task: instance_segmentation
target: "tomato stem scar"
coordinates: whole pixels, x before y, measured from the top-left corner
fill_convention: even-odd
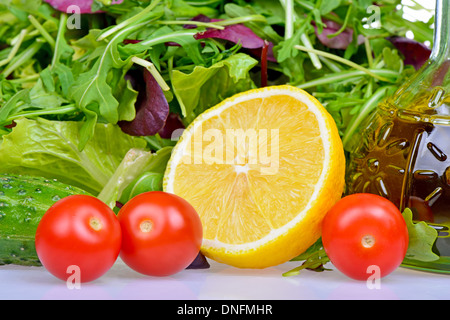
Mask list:
[[[140,223],[140,230],[145,233],[149,233],[152,229],[153,225],[153,222],[149,220],[145,220]]]
[[[371,235],[364,235],[366,236],[362,237],[361,242],[364,248],[370,248],[374,246],[375,242],[375,238]]]
[[[90,226],[93,230],[98,231],[102,228],[102,225],[99,219],[94,217],[91,217],[89,223]]]

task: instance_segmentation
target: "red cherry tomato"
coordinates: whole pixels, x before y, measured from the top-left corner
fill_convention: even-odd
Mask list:
[[[406,224],[398,208],[390,201],[380,196],[371,194],[354,194],[345,197],[338,201],[326,215],[322,225],[322,240],[324,248],[330,260],[336,268],[351,278],[359,280],[367,280],[373,273],[368,270],[378,270],[380,277],[384,277],[396,269],[404,259],[408,245],[409,238]]]
[[[153,276],[166,276],[174,274],[188,267],[198,254],[201,246],[203,234],[201,221],[196,211],[187,201],[176,195],[158,191],[153,191],[140,194],[134,197],[123,206],[118,214],[123,236],[120,257],[129,267],[140,273]]]
[[[121,234],[120,225],[114,212],[105,204],[95,197],[86,195],[74,195],[62,199],[55,203],[43,216],[38,226],[35,237],[35,245],[38,256],[42,264],[51,274],[65,281],[75,272],[79,272],[79,282],[87,282],[97,279],[110,269],[115,262],[120,252],[121,242]]]

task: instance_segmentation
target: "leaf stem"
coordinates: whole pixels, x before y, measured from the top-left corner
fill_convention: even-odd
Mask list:
[[[344,134],[342,139],[343,143],[345,149],[350,139],[365,117],[371,113],[372,111],[385,96],[387,91],[394,87],[390,86],[385,86],[379,88],[364,104],[361,108],[357,116],[352,120]]]
[[[323,77],[312,80],[304,83],[297,86],[299,88],[304,89],[326,84],[345,81],[348,81],[362,77],[368,73],[360,70],[351,70],[349,71],[335,72],[337,73],[327,75]],[[389,70],[369,69],[370,72],[383,77],[395,77],[395,78],[399,76],[399,74],[393,71]],[[390,82],[394,82],[392,79]]]
[[[293,0],[283,0],[281,4],[284,4],[285,10],[285,40],[289,39],[293,36],[294,32],[294,23],[295,19],[294,14],[294,4]]]
[[[198,32],[192,31],[185,31],[184,30],[180,31],[166,34],[147,40],[141,41],[143,42],[138,43],[138,45],[145,46],[151,46],[166,42],[166,41],[170,41],[173,37],[174,35],[181,36],[186,36],[187,38],[191,38]]]
[[[142,59],[138,57],[135,56],[131,58],[132,62],[146,68],[152,75],[160,86],[163,91],[168,91],[171,89],[170,88],[164,80],[160,73],[159,72],[154,65],[154,64],[149,61]]]
[[[343,32],[347,27],[349,19],[350,18],[353,6],[350,5],[347,11],[346,16],[344,22],[341,27],[338,31],[332,34],[330,34],[326,37],[331,38],[332,38],[337,36]]]
[[[295,22],[298,18],[294,10],[294,5],[293,0],[280,0],[280,2],[283,7],[285,11],[285,18],[286,22],[285,25],[285,41],[289,40],[294,34],[293,28]],[[310,51],[308,54],[315,68],[319,70],[322,69],[322,65],[317,55]],[[305,32],[301,32],[300,39],[304,46],[310,49],[313,49],[313,47],[307,33]]]
[[[55,49],[55,42],[54,38],[50,35],[34,16],[30,15],[29,14],[28,18],[32,25],[38,30],[45,40],[46,40],[53,50]]]
[[[150,5],[149,5],[139,13],[125,20],[111,28],[102,33],[97,39],[97,41],[101,41],[105,39],[114,33],[126,27],[131,24],[135,23],[145,18],[146,14],[147,14],[153,10],[161,1],[162,0],[153,0]]]
[[[226,27],[216,24],[217,23],[212,23],[196,21],[178,21],[176,20],[170,21],[160,20],[162,21],[158,21],[154,22],[157,24],[172,25],[190,25],[201,26],[209,28],[214,28],[220,30],[226,29],[224,28]]]
[[[295,48],[302,51],[311,52],[339,62],[355,69],[362,71],[375,78],[381,81],[390,82],[392,82],[390,80],[384,77],[382,77],[374,73],[370,70],[359,65],[349,60],[343,58],[339,56],[322,51],[305,47],[306,46],[295,45],[294,48]]]
[[[23,117],[31,117],[35,116],[35,117],[44,115],[48,115],[63,114],[75,112],[78,110],[74,104],[70,104],[70,105],[63,106],[61,107],[48,109],[40,110],[29,111],[18,113],[14,115],[7,118],[6,121],[8,123],[16,119]]]
[[[24,63],[30,60],[39,50],[42,46],[44,42],[38,41],[36,41],[26,49],[23,51],[13,59],[12,59],[8,65],[4,70],[2,74],[6,77],[5,78],[9,76],[13,71]]]
[[[373,59],[372,50],[369,39],[367,38],[365,38],[364,41],[365,48],[368,61],[368,65],[370,69],[371,68],[373,67]]]
[[[27,29],[22,29],[17,40],[14,44],[7,58],[4,59],[0,61],[0,67],[7,64],[14,58],[18,51],[25,37],[28,32]]]
[[[36,73],[29,76],[18,78],[16,78],[8,80],[10,83],[14,83],[19,84],[17,83],[31,82],[36,80],[40,78],[40,75]]]
[[[302,33],[301,37],[300,38],[306,49],[307,47],[310,51],[308,53],[313,64],[315,68],[319,70],[322,69],[322,65],[319,59],[317,54],[311,50],[315,50],[312,45],[308,35],[306,34],[308,33]],[[294,48],[296,47],[295,45]]]
[[[232,18],[214,22],[215,25],[224,26],[237,24],[249,22],[266,22],[267,20],[264,16],[260,15],[246,15],[248,16],[244,16]]]
[[[64,38],[64,32],[67,21],[67,15],[63,13],[61,13],[59,26],[56,40],[53,57],[52,58],[51,67],[52,69],[55,65],[57,61],[56,61],[59,57],[59,53],[57,52],[59,48],[60,47],[56,44],[59,44],[62,38],[63,36]]]

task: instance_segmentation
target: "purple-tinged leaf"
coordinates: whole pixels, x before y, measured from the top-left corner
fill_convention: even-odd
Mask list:
[[[134,79],[130,79],[133,86],[139,92],[136,103],[136,116],[134,120],[130,121],[120,121],[119,125],[124,132],[133,136],[150,136],[159,132],[165,125],[166,120],[169,114],[169,105],[160,86],[148,70],[144,68],[143,75],[143,80],[138,78],[138,76],[134,76]],[[140,84],[144,83],[145,87]]]
[[[207,260],[203,254],[199,252],[197,256],[194,260],[186,269],[206,269],[210,268],[210,265]]]
[[[249,50],[253,54],[261,58],[262,51],[265,45],[265,41],[258,36],[249,28],[242,24],[227,25],[222,30],[210,28],[203,32],[198,33],[193,37],[198,40],[202,39],[211,38],[226,40],[236,44],[240,44],[244,48]],[[193,18],[192,21],[211,22],[222,21],[218,19],[211,19],[203,15],[200,15]],[[273,43],[269,42],[267,54],[267,58],[269,61],[276,62],[273,52]],[[184,28],[191,28],[196,26],[189,25],[185,25]]]
[[[199,39],[212,38],[216,38],[230,41],[234,43],[239,43],[245,48],[251,49],[262,48],[265,42],[255,34],[252,30],[245,26],[241,24],[236,24],[234,25],[230,25],[221,30],[217,29],[209,29],[203,32],[197,33],[193,38]]]
[[[314,22],[313,24],[317,36],[320,42],[325,46],[334,49],[340,49],[345,50],[352,43],[353,39],[353,30],[349,28],[346,29],[336,36],[329,37],[337,32],[341,29],[341,25],[333,21],[324,19],[323,22],[326,25],[323,29],[322,33],[319,34],[318,29]],[[358,35],[358,44],[364,43],[364,35]]]
[[[93,13],[91,9],[92,7],[93,0],[43,0],[48,3],[54,8],[59,11],[68,13],[72,13],[74,12],[70,10],[68,11],[69,7],[73,6],[76,6],[80,13],[82,14],[89,13]],[[113,0],[111,4],[118,4],[122,3],[123,0]],[[72,8],[69,9],[73,9],[73,7]]]
[[[413,66],[417,70],[427,61],[431,53],[431,49],[421,43],[414,40],[402,37],[397,36],[396,36],[386,38],[401,52],[404,57],[404,63]]]
[[[122,42],[125,44],[135,44],[140,42],[143,40],[141,40],[126,39]]]
[[[172,138],[172,134],[175,130],[180,129],[184,129],[185,127],[181,120],[179,115],[175,113],[170,113],[167,119],[163,128],[158,132],[161,138],[166,139],[170,139]]]
[[[191,19],[191,21],[206,22],[210,22],[221,21],[218,19],[212,19],[202,14],[200,14]],[[190,24],[185,24],[183,27],[183,28],[188,29],[193,29],[197,27],[196,25]]]

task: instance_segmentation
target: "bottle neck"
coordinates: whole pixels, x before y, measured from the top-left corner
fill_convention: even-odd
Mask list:
[[[443,62],[450,59],[450,47],[449,43],[450,39],[450,0],[436,0],[435,28],[434,37],[434,42],[431,54],[429,59],[436,61]]]

